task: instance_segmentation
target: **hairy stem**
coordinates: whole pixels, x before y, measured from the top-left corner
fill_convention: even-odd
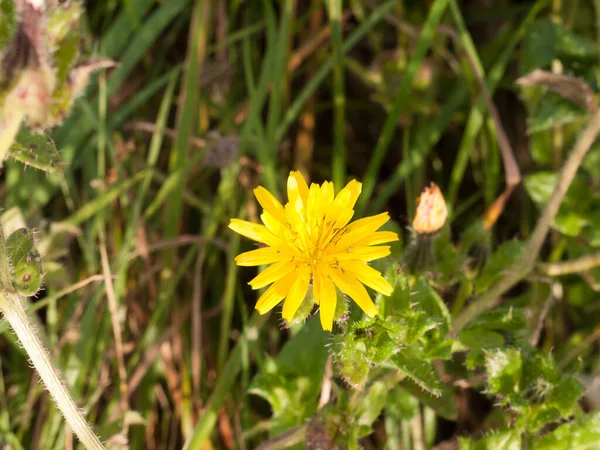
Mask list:
[[[105,448],[95,434],[70,395],[66,387],[51,362],[47,352],[40,341],[33,327],[22,306],[20,297],[12,293],[2,292],[0,296],[0,308],[29,356],[34,367],[50,393],[67,422],[83,444],[89,450],[104,450]],[[1,260],[0,265],[4,265]]]
[[[456,335],[461,329],[480,314],[493,306],[497,299],[522,280],[531,272],[551,225],[584,157],[594,142],[600,131],[600,110],[591,116],[586,127],[578,138],[573,149],[560,172],[559,179],[550,199],[538,221],[533,233],[528,242],[521,257],[506,276],[479,297],[457,316],[453,324],[452,335]]]

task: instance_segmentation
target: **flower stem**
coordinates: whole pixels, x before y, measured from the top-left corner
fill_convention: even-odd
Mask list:
[[[70,427],[88,450],[106,450],[89,425],[78,408],[51,362],[47,352],[40,341],[33,327],[22,306],[21,299],[17,294],[2,292],[0,296],[0,308],[29,356],[40,377],[51,394]],[[4,265],[5,261],[0,261],[0,265]]]

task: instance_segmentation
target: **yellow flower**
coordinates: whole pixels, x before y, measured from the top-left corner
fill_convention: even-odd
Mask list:
[[[264,225],[232,218],[228,228],[246,237],[263,244],[261,248],[240,254],[234,259],[239,266],[270,265],[249,283],[254,290],[271,285],[258,300],[256,308],[260,314],[265,314],[285,299],[282,315],[286,321],[292,320],[311,283],[315,301],[320,307],[320,318],[323,329],[331,331],[336,307],[336,286],[356,302],[369,317],[377,315],[377,310],[363,284],[385,295],[390,295],[394,290],[378,271],[369,266],[367,262],[390,255],[390,247],[373,245],[397,241],[397,233],[377,230],[390,219],[387,213],[361,219],[349,224],[354,212],[353,208],[361,191],[361,184],[355,180],[351,181],[334,197],[333,183],[313,184],[309,187],[300,172],[291,172],[287,184],[288,201],[284,206],[268,191],[260,186],[253,191],[264,211],[260,217]]]
[[[429,187],[425,187],[420,197],[417,198],[417,207],[415,217],[413,221],[413,228],[417,234],[431,234],[440,230],[443,226],[447,218],[448,213],[444,198],[438,186],[432,182]]]

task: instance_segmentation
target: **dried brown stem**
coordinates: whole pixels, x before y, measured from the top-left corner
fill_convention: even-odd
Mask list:
[[[457,316],[453,324],[452,335],[456,335],[461,329],[480,314],[493,306],[497,299],[522,280],[531,272],[551,225],[584,157],[596,139],[600,130],[600,112],[596,112],[589,120],[586,127],[577,140],[574,147],[560,172],[559,179],[550,199],[537,223],[533,233],[528,242],[522,255],[517,262],[509,271],[507,275],[479,297]]]

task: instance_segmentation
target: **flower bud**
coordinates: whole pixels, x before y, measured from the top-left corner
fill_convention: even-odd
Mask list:
[[[438,186],[432,182],[429,187],[426,187],[419,198],[417,198],[417,207],[412,226],[414,230],[417,234],[431,234],[435,233],[441,229],[445,223],[448,214],[446,205],[442,194]]]

